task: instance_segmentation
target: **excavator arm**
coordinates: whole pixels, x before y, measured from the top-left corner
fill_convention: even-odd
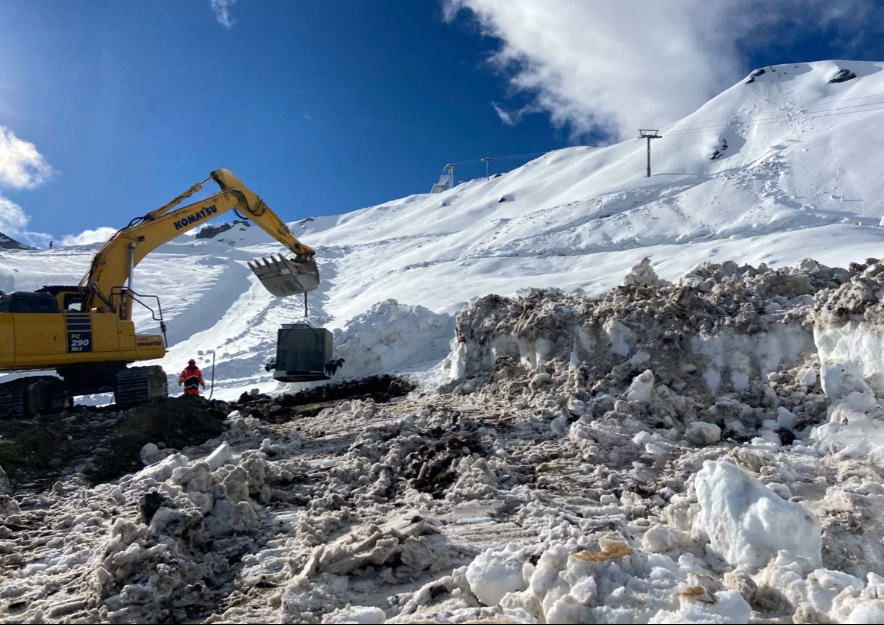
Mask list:
[[[86,309],[101,312],[118,312],[122,319],[131,319],[131,302],[124,296],[122,286],[132,290],[132,272],[142,259],[159,246],[232,210],[252,221],[296,255],[292,260],[282,257],[250,267],[275,296],[288,296],[315,290],[319,283],[319,273],[314,259],[315,251],[297,240],[286,225],[257,195],[252,192],[229,170],[220,169],[212,172],[207,180],[195,185],[169,203],[133,221],[110,238],[95,255],[90,269],[79,285],[86,290]],[[219,192],[203,200],[178,208],[179,204],[200,190],[210,178],[220,186]]]

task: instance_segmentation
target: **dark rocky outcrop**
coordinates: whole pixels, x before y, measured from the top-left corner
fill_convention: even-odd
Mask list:
[[[249,222],[242,220],[234,220],[232,223],[220,224],[216,226],[206,226],[199,231],[196,235],[196,239],[206,239],[213,238],[218,235],[231,229],[236,225],[242,225],[246,227],[250,226]]]
[[[34,248],[21,243],[2,233],[0,233],[0,249],[32,250],[36,248]]]
[[[848,81],[852,79],[856,78],[856,74],[852,71],[848,69],[840,69],[833,77],[828,80],[828,83],[840,83]]]

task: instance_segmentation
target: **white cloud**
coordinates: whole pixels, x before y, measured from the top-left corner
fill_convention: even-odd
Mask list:
[[[52,169],[41,154],[37,150],[34,144],[20,139],[8,128],[0,126],[0,184],[17,189],[33,189],[44,183],[52,173]]]
[[[14,237],[20,235],[25,231],[28,221],[27,217],[19,205],[0,195],[0,232]]]
[[[547,111],[556,125],[567,126],[577,135],[600,130],[616,138],[632,136],[638,127],[661,127],[688,114],[748,72],[741,51],[749,44],[759,45],[794,34],[775,28],[780,20],[792,16],[790,28],[809,32],[833,25],[846,30],[863,27],[859,17],[870,11],[860,0],[840,0],[838,12],[822,10],[830,4],[821,0],[746,0],[736,3],[729,0],[618,0],[606,3],[581,0],[442,0],[446,20],[452,21],[463,8],[468,10],[487,36],[498,38],[502,44],[491,60],[494,67],[507,75],[513,88],[534,95],[533,107]],[[494,104],[503,123],[516,123],[520,117]],[[782,59],[783,63],[809,59]]]
[[[230,8],[235,4],[237,0],[211,0],[211,7],[215,15],[218,22],[228,29],[232,28],[235,21],[230,16]]]
[[[117,232],[116,229],[108,227],[100,227],[93,230],[88,230],[76,235],[67,235],[63,236],[59,244],[61,246],[66,246],[87,245],[97,243],[102,243],[107,240],[110,236]]]
[[[497,114],[501,120],[505,125],[513,126],[516,124],[516,120],[514,119],[513,114],[506,110],[495,102],[491,102],[492,106]]]
[[[20,139],[8,128],[0,125],[0,189],[26,190],[37,188],[48,180],[53,171],[43,156],[39,152],[34,144]],[[32,244],[36,241],[42,241],[46,234],[27,232],[28,217],[19,205],[0,193],[0,231],[8,236],[27,244]]]

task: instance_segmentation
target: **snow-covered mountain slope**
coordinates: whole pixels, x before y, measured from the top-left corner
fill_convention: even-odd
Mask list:
[[[34,249],[19,242],[5,234],[0,231],[0,249],[16,249],[21,250]]]
[[[881,255],[884,229],[879,225],[884,208],[884,177],[874,151],[884,138],[884,63],[831,61],[766,68],[722,93],[694,113],[667,128],[652,146],[652,177],[645,177],[646,141],[631,140],[604,148],[577,147],[553,152],[503,176],[466,182],[442,194],[416,195],[339,216],[310,219],[291,225],[297,237],[317,249],[324,283],[311,298],[311,321],[339,328],[361,314],[356,330],[337,339],[359,346],[372,346],[370,326],[384,332],[394,318],[415,317],[402,327],[433,327],[432,349],[416,349],[414,336],[387,332],[380,348],[386,353],[370,360],[409,369],[440,356],[438,334],[446,319],[435,314],[456,312],[472,298],[493,292],[506,295],[528,287],[555,287],[601,293],[618,283],[631,266],[647,255],[662,278],[673,278],[706,260],[790,265],[808,256],[832,266]],[[187,237],[162,247],[137,268],[137,290],[162,295],[172,346],[163,366],[174,372],[194,354],[206,365],[215,351],[221,397],[237,395],[246,386],[274,389],[262,365],[272,356],[277,326],[302,318],[302,302],[297,298],[278,300],[266,293],[247,269],[245,261],[280,251],[261,229],[236,227],[206,241]],[[0,290],[29,289],[50,283],[75,282],[87,268],[93,248],[0,253]],[[403,308],[373,305],[391,299],[430,310]],[[857,76],[840,84],[828,82],[843,68]]]

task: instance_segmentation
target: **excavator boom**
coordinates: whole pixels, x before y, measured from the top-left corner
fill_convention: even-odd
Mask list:
[[[133,221],[110,238],[94,257],[91,268],[80,283],[88,292],[87,308],[104,312],[119,311],[122,319],[131,319],[131,305],[119,289],[125,285],[132,290],[132,276],[134,269],[145,256],[157,247],[232,210],[255,223],[292,252],[295,257],[249,264],[256,275],[272,294],[281,298],[315,290],[319,284],[319,273],[314,257],[315,251],[297,240],[286,225],[264,202],[261,198],[252,192],[229,170],[219,169],[209,175],[222,189],[210,197],[188,205],[176,207],[183,201],[202,189],[203,183],[198,183],[169,203]]]

